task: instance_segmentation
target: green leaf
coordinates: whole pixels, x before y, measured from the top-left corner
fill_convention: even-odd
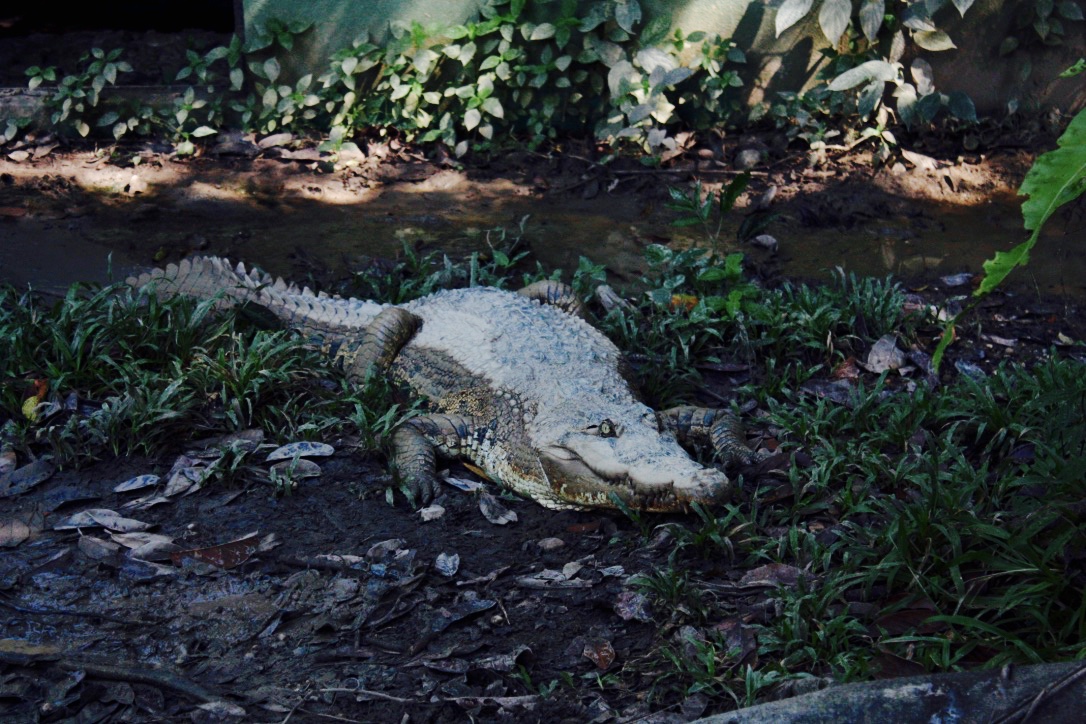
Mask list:
[[[726,280],[728,277],[728,273],[724,268],[718,267],[710,267],[700,272],[697,277],[697,281],[708,283]]]
[[[642,30],[640,36],[640,43],[645,46],[655,45],[663,41],[668,34],[671,28],[672,19],[670,15],[666,13],[661,13],[650,21]]]
[[[535,41],[548,39],[554,36],[557,28],[551,23],[541,23],[532,30],[528,40]]]
[[[641,21],[642,15],[642,11],[638,0],[618,0],[615,6],[615,19],[620,28],[633,35],[635,26]]]
[[[471,130],[478,126],[481,120],[481,112],[477,109],[469,109],[464,116],[464,125],[467,130]]]
[[[230,72],[231,89],[235,91],[241,90],[244,82],[244,71],[240,68],[233,68]]]
[[[878,32],[884,20],[885,12],[885,0],[864,0],[859,11],[859,16],[861,28],[865,36],[871,44],[876,41]]]
[[[270,58],[264,62],[263,66],[264,75],[270,82],[274,83],[281,71],[278,61],[274,58]]]
[[[876,109],[881,99],[885,89],[885,82],[873,79],[861,92],[858,102],[858,112],[861,117],[865,119]]]
[[[1059,75],[1060,78],[1069,78],[1080,74],[1086,71],[1086,59],[1080,57],[1072,66],[1068,68]]]
[[[952,91],[948,96],[948,109],[951,115],[960,120],[976,123],[977,117],[974,103],[967,93],[960,91]]]
[[[1076,199],[1086,190],[1086,111],[1080,111],[1057,142],[1058,148],[1038,157],[1024,179],[1018,193],[1028,197],[1021,207],[1026,230],[1032,232],[1030,238],[1007,252],[997,252],[995,256],[984,263],[985,276],[975,292],[975,296],[981,296],[990,292],[1016,267],[1025,265],[1045,223],[1059,207]]]
[[[115,139],[118,140],[128,131],[128,124],[124,122],[120,122],[115,124],[112,130],[112,133]]]
[[[852,9],[850,0],[824,0],[819,12],[818,18],[821,29],[831,43],[836,45],[848,26]]]
[[[494,97],[487,97],[482,104],[482,110],[486,112],[490,115],[497,118],[504,118],[504,110],[500,101]]]
[[[1083,12],[1081,7],[1078,3],[1071,0],[1066,0],[1058,5],[1058,11],[1061,17],[1066,19],[1079,21],[1083,20]]]
[[[895,80],[897,76],[897,69],[896,65],[883,60],[871,60],[844,72],[832,80],[828,87],[832,91],[840,91],[847,90],[866,82],[876,81],[887,82]]]
[[[953,4],[963,18],[967,10],[971,7],[975,0],[952,0]]]
[[[640,83],[641,75],[628,60],[620,60],[611,68],[608,74],[608,87],[613,99],[617,99],[626,94],[631,87]]]
[[[721,215],[727,213],[733,208],[735,203],[748,186],[751,179],[751,173],[744,171],[727,184],[720,194],[719,203]]]
[[[203,137],[209,136],[217,133],[218,131],[215,129],[205,125],[196,128],[191,135],[198,138]]]
[[[733,279],[740,279],[742,276],[742,262],[744,258],[744,253],[736,252],[727,255],[725,259],[725,270],[728,276]]]
[[[929,51],[941,51],[953,49],[957,47],[945,32],[940,30],[921,30],[914,31],[912,36],[915,43],[920,47]]]
[[[594,2],[589,5],[586,12],[580,21],[579,30],[584,33],[590,32],[609,19],[609,4],[602,2]]]
[[[775,30],[778,38],[783,32],[797,23],[808,14],[813,4],[813,0],[787,0],[778,8],[775,19]]]

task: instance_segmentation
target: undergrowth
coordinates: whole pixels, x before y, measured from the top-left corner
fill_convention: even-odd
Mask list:
[[[1003,365],[982,381],[961,376],[940,387],[870,376],[842,402],[808,393],[804,386],[891,332],[910,342],[916,320],[903,315],[904,293],[892,280],[862,279],[838,272],[824,285],[787,284],[766,290],[743,278],[740,257],[649,247],[644,277],[628,291],[629,304],[602,315],[599,324],[628,354],[647,400],[658,406],[698,400],[702,370],[729,363],[745,365],[753,382],[739,391],[756,399],[790,463],[779,478],[737,483],[742,492],[729,504],[668,522],[627,510],[645,540],[666,526],[667,565],[629,582],[653,604],[660,631],[653,654],[605,676],[599,683],[649,692],[654,707],[667,707],[700,692],[719,710],[759,701],[795,678],[828,676],[843,680],[866,678],[878,672],[931,671],[1086,658],[1086,527],[1082,502],[1086,465],[1086,377],[1079,362],[1052,356],[1033,367]],[[8,288],[0,290],[0,405],[6,445],[61,464],[78,466],[109,455],[166,453],[194,437],[260,426],[280,440],[321,439],[347,431],[375,448],[405,413],[381,378],[357,387],[291,333],[254,328],[237,314],[213,312],[213,302],[161,301],[122,287],[76,287],[55,304]],[[448,286],[496,284],[511,288],[548,275],[519,249],[515,232],[493,238],[492,249],[463,261],[406,253],[399,263],[358,276],[355,291],[399,302]],[[572,282],[586,300],[605,277],[603,268],[583,259]],[[740,574],[761,570],[758,586],[737,585]]]

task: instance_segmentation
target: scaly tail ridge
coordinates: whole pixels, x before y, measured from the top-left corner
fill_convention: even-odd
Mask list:
[[[218,298],[216,308],[223,309],[246,303],[254,303],[268,310],[288,326],[298,328],[305,334],[327,338],[345,335],[365,328],[385,306],[374,302],[330,296],[322,292],[318,294],[255,269],[247,270],[243,262],[232,266],[229,260],[216,257],[196,257],[130,278],[126,282],[136,288],[146,287],[160,298],[186,296],[202,299]]]

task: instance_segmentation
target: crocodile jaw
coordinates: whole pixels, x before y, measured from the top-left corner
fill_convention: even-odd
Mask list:
[[[722,471],[700,466],[676,446],[678,453],[664,457],[653,456],[643,464],[626,465],[609,455],[587,455],[583,457],[569,447],[551,446],[541,451],[540,463],[556,498],[565,504],[550,507],[574,507],[578,508],[617,507],[614,497],[632,509],[656,512],[682,511],[694,502],[712,506],[726,501],[731,491],[730,481]]]

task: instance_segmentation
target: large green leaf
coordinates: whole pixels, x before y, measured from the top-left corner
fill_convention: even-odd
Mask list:
[[[642,11],[638,0],[620,0],[615,6],[615,19],[617,24],[628,33],[633,33],[635,25],[640,22],[642,15]]]
[[[952,41],[947,33],[941,30],[920,30],[913,33],[913,41],[920,47],[926,50],[933,51],[941,51],[953,49],[957,47]]]
[[[824,0],[818,18],[820,26],[827,38],[832,44],[836,45],[848,26],[852,9],[850,0]]]
[[[1022,206],[1025,229],[1032,232],[1028,239],[1008,252],[997,252],[995,257],[984,263],[985,277],[974,294],[978,297],[993,290],[1015,267],[1027,264],[1030,251],[1036,243],[1043,226],[1059,207],[1079,197],[1086,188],[1086,110],[1077,114],[1058,141],[1058,148],[1038,157],[1020,187],[1019,194],[1029,196]]]
[[[775,30],[778,37],[786,30],[801,20],[810,10],[813,4],[813,0],[786,0],[777,11],[775,19]]]
[[[966,12],[969,8],[973,4],[974,0],[953,0],[953,4],[963,18]]]
[[[887,82],[895,80],[897,76],[897,69],[896,65],[883,60],[871,60],[842,73],[832,80],[828,87],[832,91],[844,91],[866,82],[876,81]]]
[[[860,24],[864,34],[870,43],[874,43],[877,38],[878,31],[884,21],[885,9],[885,4],[884,0],[864,0],[859,11]]]

